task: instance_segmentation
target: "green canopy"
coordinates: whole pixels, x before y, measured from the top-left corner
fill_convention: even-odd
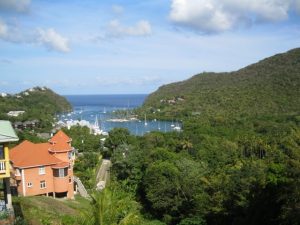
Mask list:
[[[18,141],[19,139],[14,130],[10,122],[8,121],[0,120],[0,143],[7,142],[11,142]]]

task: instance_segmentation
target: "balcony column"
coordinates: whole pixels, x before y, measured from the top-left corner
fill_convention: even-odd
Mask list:
[[[5,173],[6,177],[10,177],[10,169],[9,154],[9,150],[8,146],[5,145],[4,147],[5,163],[5,171],[6,171]]]
[[[5,197],[6,205],[7,209],[12,209],[12,199],[10,185],[10,178],[4,178],[4,182],[5,186],[4,190],[5,192]]]

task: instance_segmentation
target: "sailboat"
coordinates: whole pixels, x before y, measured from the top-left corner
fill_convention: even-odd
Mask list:
[[[178,122],[176,122],[176,126],[175,126],[172,128],[176,131],[181,131],[181,128]]]
[[[158,120],[158,130],[161,130],[160,123]]]
[[[145,120],[144,125],[147,126],[148,124],[146,118],[146,113],[145,116]]]
[[[171,127],[174,128],[175,126],[173,122],[173,119],[172,122]]]
[[[102,130],[100,129],[97,115],[96,114],[95,122],[93,126],[94,135],[98,135],[102,134]]]
[[[106,108],[104,107],[103,112],[105,115],[106,111]]]

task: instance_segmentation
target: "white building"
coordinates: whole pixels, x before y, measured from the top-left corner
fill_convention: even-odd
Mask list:
[[[9,116],[16,117],[23,114],[24,113],[26,112],[24,111],[10,111],[6,114]]]

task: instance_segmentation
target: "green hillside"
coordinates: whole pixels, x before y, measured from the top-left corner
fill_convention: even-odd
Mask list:
[[[142,109],[147,112],[155,113],[157,118],[170,118],[200,115],[205,117],[208,116],[221,116],[226,117],[268,115],[299,113],[300,109],[300,48],[276,55],[234,72],[224,73],[203,73],[196,75],[189,79],[184,81],[162,86],[155,92],[150,95],[145,102]]]
[[[4,97],[0,97],[0,120],[9,120],[13,122],[18,121],[39,120],[41,127],[50,127],[54,116],[56,112],[57,113],[68,111],[72,109],[72,107],[68,101],[63,97],[57,94],[50,89],[43,87],[36,87],[21,92],[17,94],[12,95],[8,95]],[[10,111],[25,111],[25,113],[16,117],[6,115]]]

